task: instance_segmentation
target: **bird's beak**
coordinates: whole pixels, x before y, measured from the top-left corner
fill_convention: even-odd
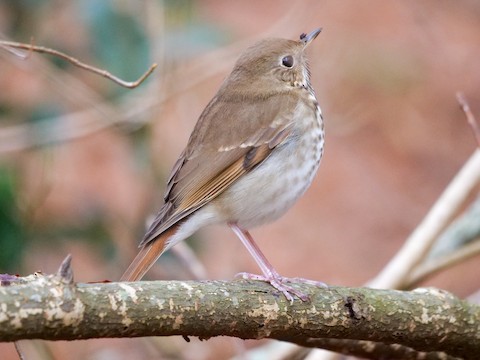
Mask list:
[[[322,28],[319,28],[315,30],[308,34],[304,34],[304,33],[300,35],[300,39],[305,45],[306,46],[318,36],[322,30]]]

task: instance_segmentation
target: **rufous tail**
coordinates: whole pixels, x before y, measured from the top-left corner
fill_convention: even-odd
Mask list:
[[[168,240],[176,231],[178,227],[174,225],[159,236],[154,240],[144,245],[139,252],[120,279],[120,281],[136,281],[140,280],[162,254],[164,251]]]

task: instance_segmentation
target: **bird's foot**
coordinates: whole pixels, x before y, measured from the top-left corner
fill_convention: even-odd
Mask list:
[[[324,287],[328,287],[325,283],[302,278],[292,278],[284,277],[276,273],[269,274],[270,276],[259,275],[243,272],[237,274],[236,277],[240,277],[244,279],[262,281],[267,282],[284,295],[290,303],[294,302],[294,295],[304,302],[309,301],[310,299],[309,295],[302,292],[286,284],[289,283],[302,283],[310,285]]]

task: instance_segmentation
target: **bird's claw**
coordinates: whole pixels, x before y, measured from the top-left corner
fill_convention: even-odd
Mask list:
[[[286,285],[286,283],[304,283],[309,285],[325,287],[328,286],[322,282],[310,280],[302,278],[290,278],[281,276],[278,274],[271,274],[271,276],[266,276],[260,275],[243,272],[237,274],[236,277],[240,277],[247,280],[252,280],[268,282],[270,284],[276,289],[282,293],[290,303],[294,303],[294,296],[298,297],[298,298],[304,302],[309,301],[310,299],[309,295],[302,292],[290,286]]]

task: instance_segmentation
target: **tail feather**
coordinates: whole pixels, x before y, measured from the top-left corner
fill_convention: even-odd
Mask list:
[[[142,246],[139,252],[121,278],[120,281],[136,281],[140,280],[162,254],[165,250],[169,238],[176,232],[178,225],[170,228],[155,239]]]

